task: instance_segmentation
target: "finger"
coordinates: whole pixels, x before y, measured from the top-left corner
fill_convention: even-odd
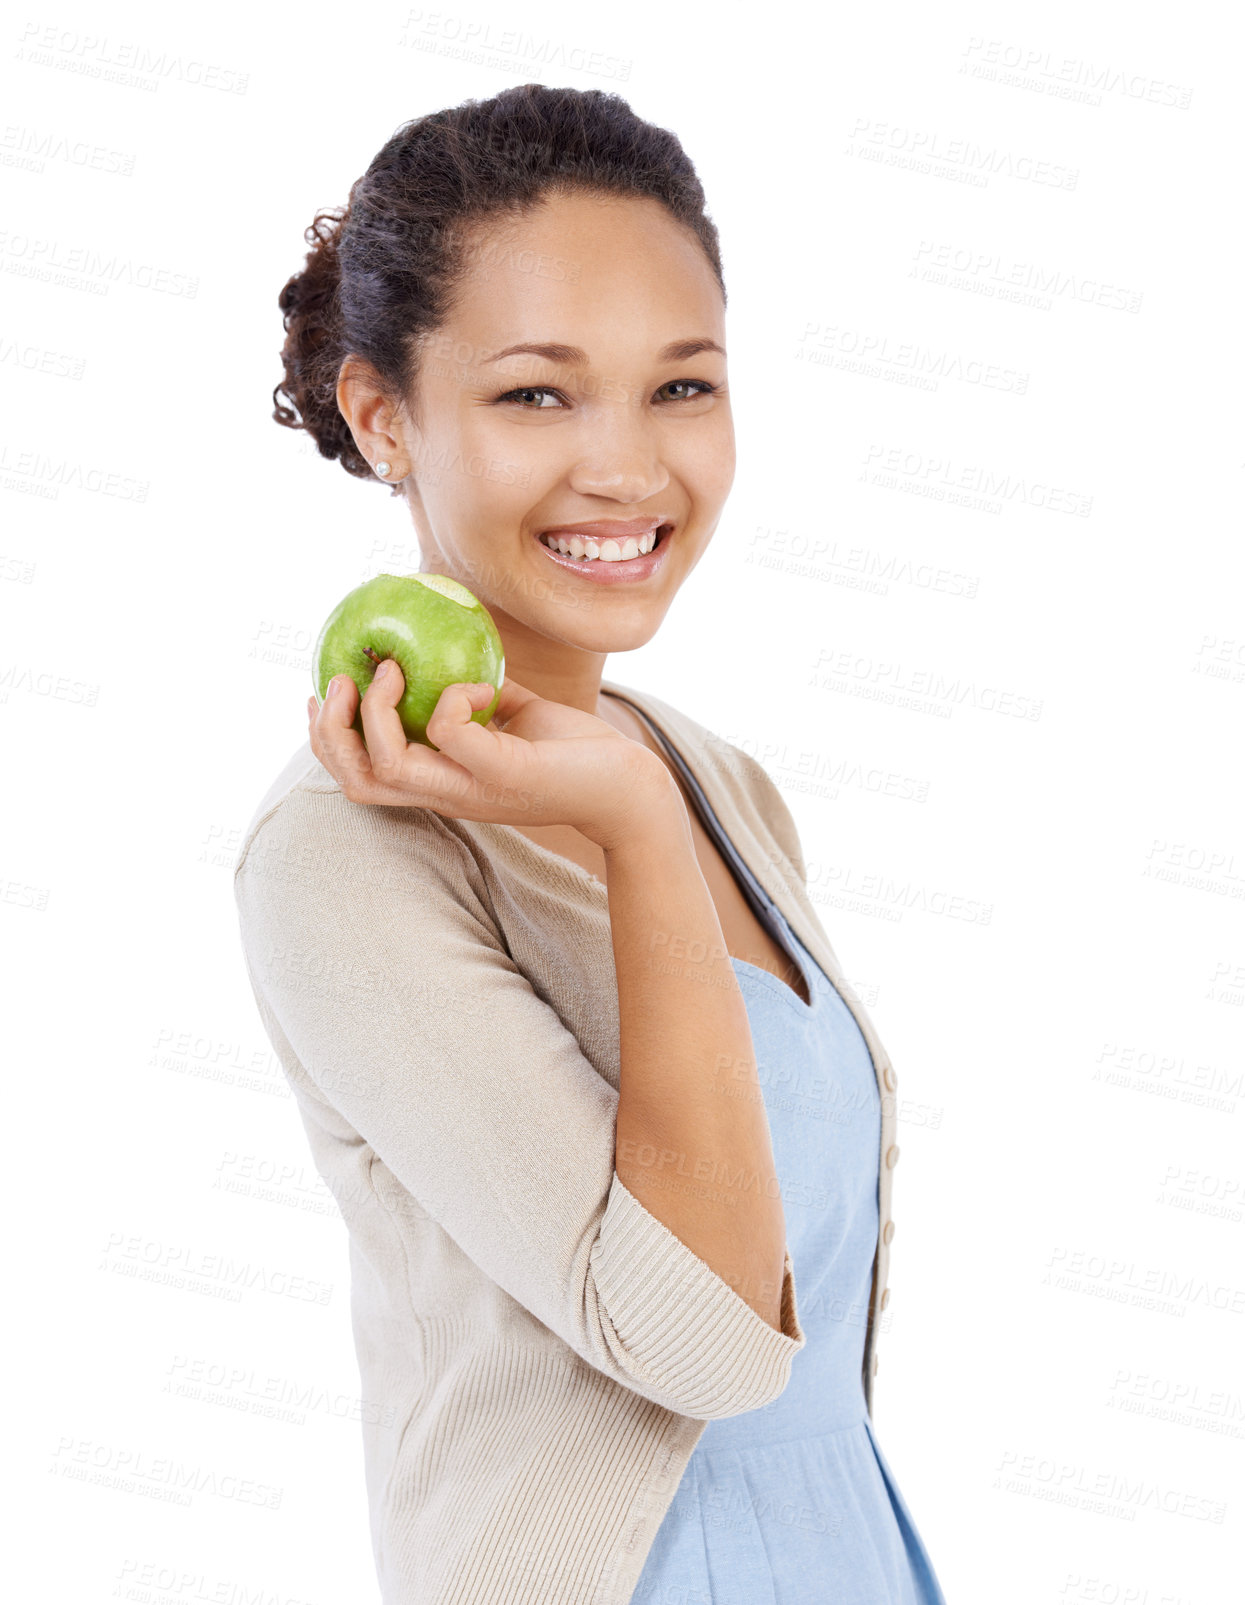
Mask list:
[[[376,779],[383,784],[396,782],[404,767],[408,748],[408,740],[397,711],[397,705],[405,691],[405,680],[399,665],[388,657],[378,667],[362,698],[361,716],[367,750]]]
[[[514,679],[507,677],[502,686],[493,718],[499,725],[503,725],[516,716],[526,704],[536,699],[537,694],[529,690]]]
[[[361,789],[372,781],[372,767],[360,733],[352,728],[359,692],[350,675],[342,673],[333,677],[328,686],[326,697],[315,716],[312,725],[312,747],[317,757],[343,788],[353,785]]]
[[[491,684],[453,683],[442,690],[425,731],[443,757],[451,760],[477,783],[496,784],[508,769],[506,747],[514,745],[527,746],[515,738],[487,728],[471,717],[486,708],[495,693]],[[524,702],[531,699],[531,693],[520,693]]]

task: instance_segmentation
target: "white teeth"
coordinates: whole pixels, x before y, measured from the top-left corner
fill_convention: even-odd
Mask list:
[[[572,534],[568,536],[544,534],[539,537],[543,543],[563,554],[585,561],[599,560],[609,562],[626,561],[651,552],[657,540],[657,531],[652,531],[640,538],[628,537],[621,540],[613,538],[603,540]]]

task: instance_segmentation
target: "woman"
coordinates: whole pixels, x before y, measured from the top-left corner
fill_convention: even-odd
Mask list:
[[[424,744],[407,744],[396,713],[404,678],[387,659],[361,697],[347,674],[309,704],[310,740],[278,774],[251,820],[234,875],[244,948],[260,1014],[293,1086],[318,1167],[337,1197],[350,1232],[353,1322],[363,1387],[365,1463],[376,1565],[385,1601],[621,1605],[630,1600],[927,1605],[943,1597],[869,1421],[876,1332],[886,1303],[895,1074],[815,915],[793,818],[761,766],[664,700],[601,679],[606,656],[647,643],[711,541],[735,472],[719,248],[696,174],[674,135],[639,120],[619,96],[525,85],[400,127],[353,188],[345,216],[316,218],[305,268],[287,284],[283,423],[304,429],[351,474],[389,482],[408,507],[426,571],[456,577],[488,606],[506,646],[506,684],[490,724],[475,722],[493,688],[459,683],[443,690]]]

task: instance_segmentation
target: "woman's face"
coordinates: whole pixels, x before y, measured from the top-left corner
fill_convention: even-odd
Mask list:
[[[395,458],[423,553],[423,570],[457,577],[480,597],[498,622],[514,677],[576,681],[599,674],[605,654],[638,648],[653,636],[680,587],[708,547],[735,474],[734,432],[726,384],[724,310],[721,292],[696,238],[654,200],[579,194],[551,197],[522,219],[479,226],[470,239],[465,280],[447,322],[423,343],[414,417],[357,394],[347,413],[368,459]],[[614,566],[604,555],[588,562],[552,555],[538,537],[550,529],[591,529],[597,521],[660,523],[667,527],[651,557]],[[500,353],[519,345],[555,345],[565,350]]]

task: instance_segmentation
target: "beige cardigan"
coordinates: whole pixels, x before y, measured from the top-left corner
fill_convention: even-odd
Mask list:
[[[786,1255],[781,1331],[775,1331],[624,1187],[613,1167],[619,1064],[618,1004],[606,889],[593,875],[507,826],[350,802],[305,743],[280,772],[252,816],[236,865],[234,887],[247,970],[264,1028],[290,1081],[317,1167],[337,1199],[349,1233],[353,1326],[364,1401],[363,1451],[375,1561],[385,1605],[626,1605],[706,1421],[760,1408],[781,1395],[805,1341],[796,1306],[798,1269]],[[635,707],[692,770],[736,848],[852,1009],[873,1058],[882,1102],[878,1239],[861,1379],[870,1411],[879,1312],[886,1300],[895,1137],[895,1073],[810,903],[797,829],[781,794],[756,760],[655,696],[605,681],[602,687]]]

